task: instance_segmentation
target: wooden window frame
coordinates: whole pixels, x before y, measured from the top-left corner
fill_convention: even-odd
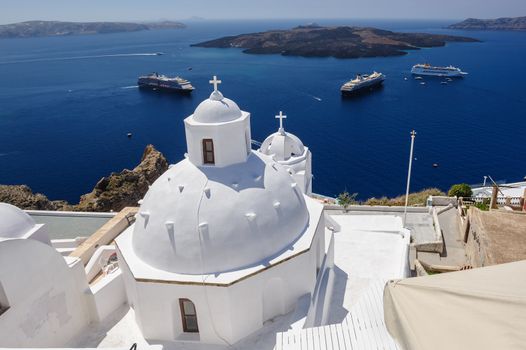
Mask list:
[[[215,156],[213,139],[203,139],[202,142],[203,160],[203,164],[211,164],[211,165],[215,164]],[[209,152],[206,148],[206,144],[209,142],[210,142],[212,150],[210,151]],[[208,153],[211,153],[212,159],[211,161],[207,161],[208,157],[207,158]]]
[[[183,332],[188,333],[199,333],[199,329],[197,317],[197,311],[195,305],[190,299],[184,298],[180,298],[179,301],[180,310],[183,328]],[[195,315],[188,315],[185,313],[184,304],[186,302],[188,302],[192,304],[195,311]],[[186,319],[188,316],[193,317],[195,317],[196,321],[196,328],[194,329],[189,329],[187,323]]]

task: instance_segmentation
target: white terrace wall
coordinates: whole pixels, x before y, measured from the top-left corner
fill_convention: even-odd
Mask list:
[[[62,347],[90,323],[90,316],[87,303],[86,292],[88,288],[82,263],[77,259],[68,258],[67,262],[55,249],[50,246],[31,239],[8,239],[0,242],[0,282],[5,293],[8,309],[0,315],[0,347]]]

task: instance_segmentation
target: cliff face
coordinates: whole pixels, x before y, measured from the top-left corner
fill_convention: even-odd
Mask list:
[[[137,202],[144,197],[150,185],[163,173],[168,169],[168,163],[165,157],[151,145],[148,145],[145,150],[141,159],[141,163],[132,170],[125,169],[119,173],[114,173],[99,180],[92,192],[81,196],[79,204],[75,206],[75,210],[82,211],[118,211],[127,206],[138,206]]]
[[[125,169],[118,173],[113,173],[97,182],[92,192],[81,196],[79,204],[71,205],[64,201],[50,201],[44,194],[34,193],[27,185],[0,185],[0,201],[12,204],[22,209],[49,210],[94,211],[104,212],[111,211],[119,211],[127,206],[138,206],[137,202],[144,197],[150,185],[163,173],[168,169],[168,163],[165,157],[150,144],[144,150],[140,163],[132,170]]]
[[[33,193],[29,187],[25,185],[0,185],[0,202],[10,203],[22,209],[39,210],[69,210],[71,209],[69,205],[66,201],[50,201],[45,195],[38,193]]]

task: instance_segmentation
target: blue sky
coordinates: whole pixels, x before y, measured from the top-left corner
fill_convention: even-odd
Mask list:
[[[438,19],[459,19],[467,17],[490,18],[509,16],[526,16],[526,0],[224,0],[220,1],[216,0],[0,0],[0,24],[36,19],[49,20],[93,21],[136,21],[166,19],[178,19],[182,20],[195,16],[211,19],[295,18],[403,18]]]

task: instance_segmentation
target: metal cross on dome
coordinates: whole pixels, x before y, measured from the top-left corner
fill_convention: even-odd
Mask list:
[[[275,117],[276,119],[280,119],[280,130],[283,130],[283,119],[286,119],[287,117],[285,114],[284,116],[282,111],[280,111],[278,116],[277,114]]]
[[[212,80],[211,80],[208,82],[214,86],[214,91],[218,91],[218,85],[222,83],[222,81],[217,79],[217,76],[214,75]]]

